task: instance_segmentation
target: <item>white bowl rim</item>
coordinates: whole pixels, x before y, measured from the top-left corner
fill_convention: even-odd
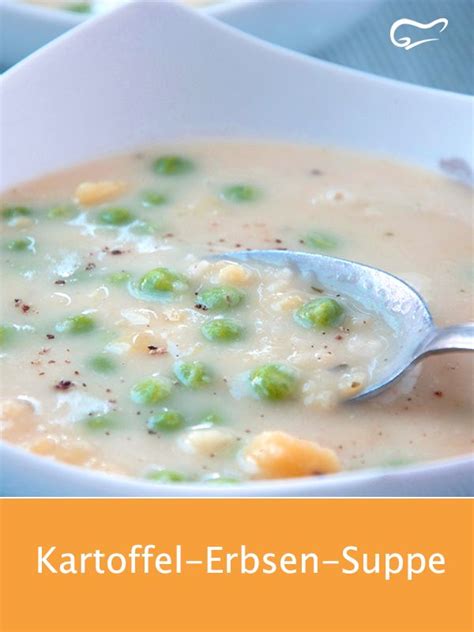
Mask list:
[[[123,492],[119,496],[130,497],[127,492],[132,496],[141,497],[153,497],[161,496],[181,498],[182,497],[276,497],[281,488],[285,488],[284,496],[299,497],[317,497],[319,492],[331,492],[332,487],[346,483],[362,483],[384,478],[396,479],[398,476],[435,473],[449,476],[450,471],[457,468],[469,468],[474,477],[474,454],[466,454],[459,456],[414,463],[405,466],[375,467],[340,472],[335,474],[276,479],[262,479],[223,484],[203,481],[175,483],[159,483],[142,478],[111,473],[71,464],[33,453],[23,447],[0,440],[0,447],[10,456],[39,466],[60,479],[61,475],[78,476],[86,482],[100,483],[99,492],[115,489],[119,486]],[[106,493],[98,495],[107,497]],[[0,474],[2,469],[0,460]]]
[[[229,32],[236,39],[240,38],[277,55],[295,57],[301,63],[329,68],[334,72],[349,76],[354,76],[371,83],[377,83],[383,86],[391,87],[421,95],[426,94],[474,104],[474,99],[472,95],[414,83],[381,75],[312,56],[265,40],[236,28],[218,19],[212,19],[213,27]],[[68,30],[7,69],[0,76],[0,87],[8,78],[24,68],[39,55],[50,52],[56,45],[73,36],[78,32],[92,24],[94,26],[114,15],[139,7],[147,7],[149,0],[134,0],[102,14],[94,16],[92,20],[80,17],[76,28]],[[174,5],[179,10],[192,13],[197,20],[209,21],[209,11],[200,11],[186,5],[180,0],[157,0]],[[55,9],[38,8],[33,5],[24,5],[14,0],[2,0],[10,6],[20,7],[27,10],[35,9],[35,13],[47,11],[54,14],[68,15],[67,11]],[[231,0],[230,3],[220,3],[211,6],[214,10],[216,6],[223,12],[230,6],[245,6],[248,0]],[[250,0],[264,6],[266,0]]]

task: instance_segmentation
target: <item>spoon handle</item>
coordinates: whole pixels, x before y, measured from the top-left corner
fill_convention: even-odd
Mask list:
[[[467,323],[458,325],[441,328],[436,328],[425,342],[417,356],[417,359],[433,354],[450,352],[455,351],[474,351],[474,323]]]

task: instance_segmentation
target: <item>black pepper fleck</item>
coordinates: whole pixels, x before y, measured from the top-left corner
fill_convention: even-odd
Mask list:
[[[69,380],[61,380],[53,387],[57,390],[64,391],[68,390],[74,386],[73,382]]]

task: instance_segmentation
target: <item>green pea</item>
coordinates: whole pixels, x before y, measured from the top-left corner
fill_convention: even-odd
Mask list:
[[[152,481],[163,483],[177,483],[186,481],[188,479],[181,473],[173,470],[163,469],[150,470],[146,475],[146,478]]]
[[[14,327],[10,325],[0,325],[0,349],[6,346],[12,341],[15,331]]]
[[[338,246],[338,242],[336,238],[331,235],[325,233],[315,232],[311,232],[306,236],[304,240],[307,245],[315,250],[324,250],[332,250]]]
[[[223,423],[223,419],[219,414],[215,413],[210,413],[202,416],[199,420],[197,424],[198,425],[222,425]]]
[[[98,222],[101,224],[111,226],[122,226],[127,225],[134,221],[135,217],[128,209],[124,208],[117,207],[104,210],[98,216]]]
[[[300,325],[307,328],[323,329],[329,327],[334,327],[341,321],[344,313],[343,307],[335,300],[331,298],[317,298],[303,305],[295,312],[294,317],[295,321]]]
[[[250,383],[253,390],[259,398],[274,401],[283,400],[291,398],[296,394],[297,384],[297,379],[294,370],[282,364],[267,364],[253,370],[250,374]]]
[[[93,331],[96,327],[96,322],[92,316],[85,314],[78,315],[69,317],[56,325],[56,331],[60,333],[79,334],[84,334]]]
[[[172,384],[169,379],[162,377],[151,377],[143,380],[134,385],[131,390],[130,395],[133,402],[140,405],[152,405],[169,397],[172,390]]]
[[[115,273],[110,274],[107,278],[108,283],[119,286],[127,283],[131,279],[131,274],[125,271],[120,271]]]
[[[91,6],[90,2],[77,2],[79,3],[69,4],[65,4],[63,8],[71,12],[82,14],[90,13],[91,11]]]
[[[11,221],[21,217],[28,217],[32,215],[32,211],[28,207],[16,206],[14,207],[10,207],[3,209],[2,214],[3,219],[8,222],[12,222]]]
[[[171,296],[185,292],[188,288],[188,282],[185,276],[179,273],[164,267],[159,267],[148,272],[140,278],[136,287],[139,293],[144,295],[149,298],[162,299],[170,298]]]
[[[212,380],[211,375],[206,365],[198,361],[192,362],[179,362],[174,365],[174,373],[178,380],[185,386],[194,389],[208,385]]]
[[[231,309],[236,307],[241,303],[245,296],[244,292],[236,288],[228,286],[220,286],[200,291],[197,296],[197,303],[202,306],[211,311],[222,311]]]
[[[169,176],[176,175],[184,175],[193,171],[195,167],[193,162],[186,158],[175,155],[165,155],[155,160],[153,164],[153,169],[157,174]]]
[[[217,318],[206,323],[201,327],[201,332],[207,340],[214,342],[231,342],[240,339],[243,334],[243,327],[238,323],[230,319],[221,318]]]
[[[66,220],[74,218],[77,214],[77,210],[74,207],[65,205],[62,205],[51,208],[47,213],[47,217],[54,220],[58,219],[59,220]]]
[[[168,202],[168,197],[161,193],[153,191],[145,191],[142,195],[142,205],[146,207],[162,206]]]
[[[103,430],[107,430],[116,427],[117,422],[113,415],[103,414],[105,415],[93,415],[89,416],[82,420],[82,424],[89,430],[98,431]]]
[[[26,251],[35,252],[35,240],[30,237],[26,237],[18,239],[12,240],[7,243],[7,249],[14,252],[24,252]]]
[[[260,196],[260,191],[256,188],[250,185],[240,184],[226,186],[222,191],[221,195],[226,202],[237,203],[247,203],[256,201]]]
[[[113,372],[117,369],[117,365],[114,359],[107,355],[103,354],[102,355],[98,355],[91,358],[88,363],[91,368],[98,373],[105,374]]]
[[[147,428],[152,433],[156,433],[161,431],[166,432],[172,432],[181,429],[185,424],[185,420],[182,414],[174,410],[164,409],[162,411],[150,417],[147,422]]]

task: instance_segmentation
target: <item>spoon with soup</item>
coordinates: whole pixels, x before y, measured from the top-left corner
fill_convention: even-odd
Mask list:
[[[214,259],[223,259],[233,262],[284,267],[292,269],[313,285],[316,281],[322,287],[352,298],[385,321],[394,331],[398,343],[393,354],[383,371],[378,373],[374,381],[367,384],[352,397],[351,401],[360,400],[380,393],[404,375],[410,368],[429,355],[451,352],[474,351],[474,322],[439,328],[435,324],[425,301],[415,290],[398,277],[376,268],[351,261],[318,254],[277,250],[253,250],[216,255]],[[314,317],[319,317],[321,309],[332,310],[336,304],[332,299],[320,299],[314,302]],[[309,311],[305,317],[311,320],[312,315]]]

